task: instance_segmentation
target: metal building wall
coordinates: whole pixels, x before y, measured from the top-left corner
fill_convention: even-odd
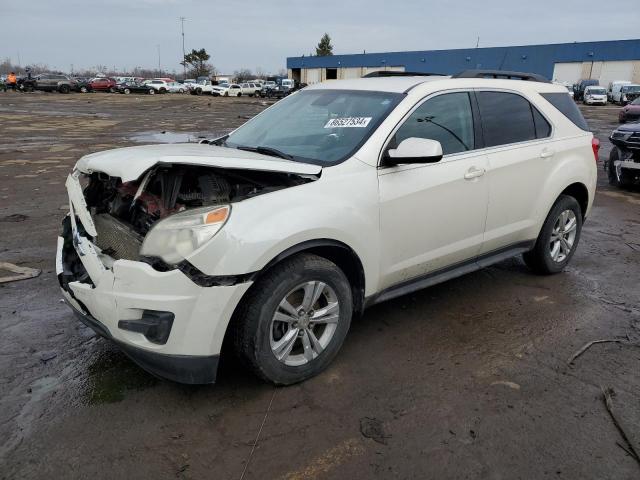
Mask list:
[[[388,66],[404,67],[406,71],[452,74],[463,70],[478,68],[526,71],[541,74],[552,79],[555,63],[640,60],[640,39],[627,40],[571,43],[485,48],[403,52],[394,52],[346,55],[337,55],[326,57],[287,57],[287,68],[292,69],[323,68],[351,68],[362,67],[382,69]]]

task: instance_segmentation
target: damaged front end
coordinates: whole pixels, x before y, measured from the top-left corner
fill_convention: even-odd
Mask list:
[[[156,375],[185,383],[212,383],[215,379],[217,361],[227,325],[237,304],[251,284],[252,274],[225,276],[206,275],[188,261],[189,255],[204,246],[224,225],[232,214],[234,204],[266,194],[314,181],[319,175],[296,172],[265,170],[159,162],[144,170],[136,180],[118,178],[96,169],[77,169],[66,179],[70,213],[64,218],[58,242],[56,269],[63,294],[80,319],[99,334],[116,342],[139,365]]]
[[[189,165],[162,165],[151,168],[140,180],[125,182],[97,171],[84,177],[83,197],[92,220],[86,221],[80,216],[81,224],[89,223],[89,235],[106,261],[122,259],[146,262],[162,272],[175,267],[193,273],[184,263],[184,258],[208,241],[222,226],[229,216],[233,204],[253,197],[309,182],[312,177],[280,172],[223,169]]]

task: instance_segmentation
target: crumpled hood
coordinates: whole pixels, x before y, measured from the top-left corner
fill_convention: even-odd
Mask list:
[[[81,158],[76,164],[76,168],[84,173],[101,172],[113,177],[118,177],[124,182],[136,180],[148,169],[159,163],[195,165],[223,168],[281,172],[299,174],[315,175],[321,173],[322,167],[312,164],[296,162],[253,152],[203,144],[164,144],[121,148],[90,154]]]

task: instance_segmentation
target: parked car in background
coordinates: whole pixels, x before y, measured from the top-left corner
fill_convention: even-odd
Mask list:
[[[640,97],[635,99],[620,109],[619,114],[619,122],[622,123],[631,122],[635,122],[640,121]]]
[[[182,81],[182,83],[185,87],[187,92],[190,91],[188,90],[197,84],[197,83],[195,79],[186,79]]]
[[[628,84],[626,85],[622,85],[619,93],[617,103],[621,105],[625,105],[630,102],[631,102],[640,96],[640,85],[636,84]]]
[[[92,91],[103,92],[112,92],[112,93],[116,91],[117,82],[113,78],[103,77],[98,77],[91,80],[90,84],[90,88]]]
[[[137,93],[148,94],[152,95],[156,93],[155,89],[144,83],[140,82],[127,82],[120,84],[118,84],[116,88],[118,93],[126,94]]]
[[[210,80],[203,80],[191,85],[189,91],[192,95],[213,94],[214,88],[215,87]]]
[[[234,96],[239,97],[243,95],[243,90],[240,84],[230,84],[227,89],[224,96]]]
[[[633,83],[630,81],[626,81],[619,80],[615,81],[611,81],[609,85],[607,90],[608,96],[608,100],[611,102],[619,102],[620,91],[623,85],[627,85]]]
[[[584,89],[583,95],[583,103],[587,105],[607,105],[607,92],[604,87],[596,86],[589,86]]]
[[[148,86],[156,91],[156,93],[167,93],[169,89],[169,84],[166,80],[154,79],[152,80],[148,80],[144,82]]]
[[[604,168],[607,173],[609,182],[612,186],[625,187],[640,183],[640,123],[631,123],[622,125],[612,132],[609,138],[613,145],[609,157],[604,163]]]
[[[87,93],[92,91],[91,86],[91,79],[84,77],[73,77],[77,84],[75,90],[82,93]]]
[[[316,84],[276,104],[225,136],[204,144],[151,145],[96,152],[79,159],[66,181],[71,206],[57,241],[56,270],[64,298],[83,323],[116,342],[134,361],[158,376],[185,383],[214,383],[224,340],[258,377],[278,385],[298,383],[321,373],[336,358],[354,319],[368,306],[402,296],[521,254],[533,272],[549,275],[564,271],[578,247],[583,222],[590,216],[597,180],[597,143],[580,112],[563,87],[539,81],[478,78],[420,77],[368,78]],[[374,345],[361,356],[364,363],[375,350]]]
[[[599,86],[599,80],[589,79],[584,80],[580,80],[576,85],[574,89],[574,99],[577,101],[582,101],[584,97],[584,90],[589,86]]]
[[[245,82],[240,84],[241,88],[241,94],[246,96],[253,97],[256,93],[260,91],[259,87],[252,83]]]
[[[43,91],[57,91],[65,94],[77,90],[78,82],[65,75],[48,73],[43,73],[31,78],[27,77],[18,80],[18,89],[25,91],[32,91],[36,90]]]
[[[172,93],[181,93],[181,94],[186,92],[188,88],[184,84],[177,82],[171,82],[167,83],[167,92]]]
[[[228,93],[229,85],[227,84],[217,84],[219,85],[214,85],[212,88],[211,94],[214,96],[228,96],[227,91]]]

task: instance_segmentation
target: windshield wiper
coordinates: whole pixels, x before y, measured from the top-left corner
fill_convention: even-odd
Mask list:
[[[273,156],[289,160],[293,160],[294,158],[293,156],[271,147],[263,146],[252,147],[248,146],[237,146],[236,148],[240,150],[255,152],[271,156]]]

